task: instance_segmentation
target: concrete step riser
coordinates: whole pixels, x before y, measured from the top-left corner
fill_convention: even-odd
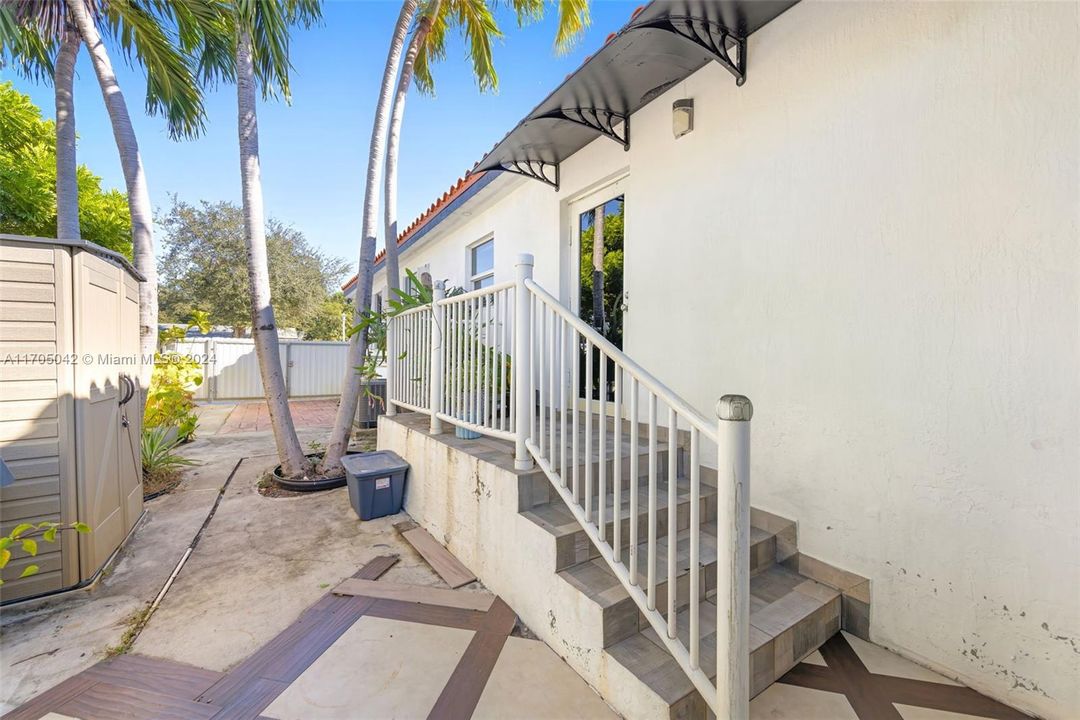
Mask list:
[[[607,611],[604,616],[605,624],[604,628],[605,648],[641,630],[645,630],[650,627],[648,620],[638,609],[633,599],[628,596]],[[752,575],[762,572],[774,564],[775,558],[775,538],[771,537],[753,544],[750,551]],[[699,581],[699,599],[703,600],[712,595],[716,582],[716,561],[702,565]],[[689,606],[690,570],[684,568],[676,576],[676,613]],[[656,591],[656,606],[663,616],[667,617],[667,595],[668,581],[666,576],[658,579]],[[639,585],[646,591],[647,578],[643,575],[638,578]],[[637,624],[628,623],[625,618],[630,614],[637,618]],[[774,549],[772,556],[768,552],[770,548]]]

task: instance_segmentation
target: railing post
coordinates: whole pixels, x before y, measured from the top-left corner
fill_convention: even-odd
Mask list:
[[[396,354],[396,338],[397,330],[394,318],[386,318],[386,339],[385,386],[384,413],[389,416],[397,415],[397,408],[391,400],[393,393],[397,365]]]
[[[531,370],[530,354],[529,350],[532,337],[529,294],[524,281],[532,279],[533,274],[534,258],[531,254],[523,253],[518,256],[516,267],[514,338],[514,354],[511,360],[513,375],[515,399],[515,470],[527,470],[532,468],[533,462],[525,445],[532,422],[532,414],[533,399],[529,393]]]
[[[749,716],[749,549],[750,523],[750,425],[753,409],[750,399],[740,395],[724,395],[718,403],[717,550],[718,563],[716,604],[717,608],[717,716],[738,720],[746,720]]]
[[[433,299],[430,318],[429,407],[431,412],[430,419],[430,434],[442,434],[442,421],[437,416],[442,409],[443,385],[444,374],[442,364],[442,347],[444,307],[440,303],[445,297],[445,284],[441,280],[434,283],[432,294]]]

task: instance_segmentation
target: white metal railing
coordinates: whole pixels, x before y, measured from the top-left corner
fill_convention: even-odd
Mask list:
[[[387,327],[387,393],[388,403],[408,410],[428,412],[431,380],[430,370],[432,334],[432,310],[429,305],[406,311],[393,318]]]
[[[432,305],[394,318],[388,325],[388,394],[391,405],[430,414],[432,432],[441,432],[443,421],[483,434],[515,441],[515,467],[524,470],[539,466],[658,635],[718,717],[747,718],[749,690],[749,430],[752,406],[746,397],[726,394],[717,405],[718,421],[708,420],[532,280],[532,255],[520,256],[515,281],[449,298],[436,286]],[[707,587],[702,551],[703,533],[703,475],[714,473],[701,459],[706,446],[716,446],[716,586]],[[716,682],[701,662],[708,623],[701,622],[702,603],[716,590]],[[689,495],[689,525],[679,530],[679,498]],[[691,567],[687,584],[680,585],[679,566]],[[662,547],[666,574],[658,573]],[[678,623],[679,612],[685,612],[688,623]]]
[[[515,283],[508,282],[447,298],[441,282],[433,288],[433,302],[429,305],[407,311],[390,319],[387,326],[388,405],[430,415],[432,432],[441,432],[442,421],[485,435],[512,441],[516,425],[511,364]]]

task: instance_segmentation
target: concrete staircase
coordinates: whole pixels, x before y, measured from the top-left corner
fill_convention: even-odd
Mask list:
[[[865,588],[865,607],[856,607],[848,594],[854,592],[863,598],[864,580],[798,554],[795,522],[754,509],[751,518],[751,696],[757,695],[842,628],[845,615],[856,634],[865,635],[868,624],[868,584]],[[653,697],[652,707],[666,707],[670,718],[706,718],[708,707],[584,532],[544,475],[537,473],[519,476],[519,514],[552,535],[556,548],[553,572],[595,608],[588,615],[601,618],[604,653],[644,686]],[[701,588],[716,587],[716,519],[715,486],[702,482]],[[687,598],[690,577],[688,537],[689,511],[689,481],[682,476],[675,478],[678,499],[677,598]],[[657,608],[667,609],[668,480],[662,472],[658,480],[657,567]],[[708,635],[702,642],[702,667],[715,677],[715,609],[710,592],[703,597],[699,617]],[[647,551],[647,478],[643,474],[638,483],[639,576],[644,585]],[[629,464],[624,456],[621,513],[624,544],[629,536]],[[689,611],[684,603],[677,607],[677,627],[685,643],[689,632]],[[606,497],[607,538],[611,539],[613,494],[610,490]],[[621,547],[622,561],[629,565],[629,547]],[[666,449],[661,451],[660,468],[666,468]]]

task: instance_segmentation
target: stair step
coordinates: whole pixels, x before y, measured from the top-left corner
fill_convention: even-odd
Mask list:
[[[531,508],[520,513],[556,537],[556,572],[600,556],[583,529],[560,498],[555,497],[551,502]],[[689,527],[690,510],[689,481],[680,478],[676,486],[678,497],[676,508],[678,529],[683,530]],[[700,513],[703,525],[708,526],[716,521],[715,488],[702,484]],[[666,537],[667,530],[668,506],[667,482],[658,482],[658,512],[657,535]],[[648,512],[648,487],[638,487],[638,537],[646,537]],[[628,490],[621,494],[620,515],[622,528],[621,543],[625,545],[629,542],[630,499]],[[605,500],[605,538],[610,543],[613,539],[613,495],[606,495]],[[591,510],[594,523],[598,516],[596,511],[599,497],[594,497]],[[775,542],[772,549],[774,557]]]
[[[532,507],[557,500],[558,496],[545,475],[540,471],[519,477],[519,511],[527,510]],[[624,448],[621,457],[620,487],[624,492],[628,492],[630,487],[630,454],[628,444],[624,441]],[[639,485],[647,485],[648,475],[648,450],[646,442],[639,447],[638,468]],[[614,492],[614,458],[609,446],[608,458],[605,464],[605,493],[609,495]],[[668,454],[666,447],[657,450],[657,477],[659,481],[666,481],[668,465],[667,458]],[[594,493],[598,493],[599,485],[599,461],[594,452],[592,463],[592,480]],[[586,463],[580,462],[578,466],[579,491],[583,493],[585,467]],[[572,485],[572,466],[567,467],[567,486]],[[560,459],[555,457],[555,470],[561,470]],[[579,448],[579,453],[583,451],[583,443]],[[571,452],[569,445],[566,454]],[[708,482],[702,482],[703,488]]]
[[[603,634],[605,647],[612,645],[648,627],[648,623],[640,614],[634,601],[602,558],[596,557],[585,562],[578,563],[559,572],[560,576],[601,607],[603,619]],[[756,576],[774,566],[776,534],[754,527],[751,533],[751,572]],[[705,523],[701,539],[700,558],[703,575],[700,586],[703,593],[715,585],[716,551],[715,527]],[[679,535],[678,569],[676,577],[679,608],[689,604],[689,553],[688,530],[683,530]],[[656,605],[666,617],[667,603],[667,540],[666,531],[657,540],[657,576]],[[644,587],[646,582],[647,558],[647,542],[638,545],[639,582]],[[628,550],[624,548],[622,554],[623,563],[628,564]],[[593,548],[585,537],[584,542],[587,548]]]
[[[759,693],[840,630],[840,592],[778,565],[773,565],[751,578],[751,629],[750,633],[751,673],[751,697]],[[650,625],[643,630],[620,641],[605,650],[617,661],[642,681],[669,705],[671,717],[704,717],[706,705],[683,670],[669,654],[660,638]],[[700,666],[712,679],[716,676],[716,605],[709,599],[700,605],[701,629],[706,635],[701,639]],[[677,634],[688,648],[689,626],[689,610],[685,609],[677,614]]]

